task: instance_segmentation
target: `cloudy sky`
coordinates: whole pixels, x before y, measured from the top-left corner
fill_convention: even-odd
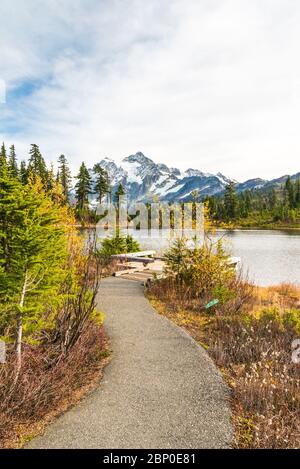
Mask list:
[[[0,1],[0,101],[4,83],[6,87],[6,103],[0,103],[0,139],[16,145],[20,158],[26,155],[30,143],[38,143],[48,162],[56,160],[58,155],[65,152],[75,172],[83,159],[90,165],[105,156],[119,160],[139,150],[156,161],[183,168],[194,167],[211,172],[221,172],[239,180],[258,176],[269,178],[300,171],[300,0],[4,0]]]

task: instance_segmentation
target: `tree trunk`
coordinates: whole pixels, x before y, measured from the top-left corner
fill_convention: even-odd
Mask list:
[[[18,372],[20,371],[22,363],[22,344],[23,324],[23,320],[22,313],[21,311],[18,315],[17,320],[17,331],[16,344],[17,364],[17,368]],[[27,273],[26,271],[25,276],[19,305],[20,309],[22,309],[24,305],[25,296],[27,287],[27,283],[28,277],[27,278]]]
[[[22,341],[23,327],[23,323],[21,314],[19,314],[17,320],[17,333],[16,344],[17,364],[17,369],[19,370],[21,369],[22,361]]]

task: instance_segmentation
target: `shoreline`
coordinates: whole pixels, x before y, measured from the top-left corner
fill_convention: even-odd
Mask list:
[[[272,226],[263,226],[265,227],[257,226],[243,226],[227,227],[216,225],[214,225],[212,229],[207,231],[214,231],[212,230],[223,231],[292,231],[299,232],[300,234],[300,227],[280,226],[276,227]],[[76,228],[83,229],[96,229],[98,225],[87,225],[83,226],[79,224],[74,224],[76,225],[71,225]],[[137,231],[138,232],[142,230],[135,230],[133,227],[130,231],[135,232],[133,231]]]
[[[238,227],[233,227],[215,226],[214,229],[218,231],[292,231],[299,232],[300,234],[300,227],[283,227],[285,226],[279,227],[251,227],[242,227],[236,226]]]

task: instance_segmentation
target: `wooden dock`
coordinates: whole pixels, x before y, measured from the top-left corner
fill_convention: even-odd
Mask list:
[[[140,282],[145,285],[147,285],[155,279],[163,278],[164,274],[164,261],[156,257],[156,251],[144,251],[139,253],[121,254],[112,256],[113,259],[119,261],[116,265],[117,269],[114,274],[114,276],[126,279]]]
[[[144,285],[149,285],[154,280],[163,278],[165,275],[164,268],[166,263],[160,258],[156,257],[156,251],[143,251],[143,252],[113,255],[112,259],[119,261],[116,265],[116,270],[113,276],[140,282]],[[237,257],[231,257],[228,262],[230,266],[237,268],[241,261],[241,259]]]

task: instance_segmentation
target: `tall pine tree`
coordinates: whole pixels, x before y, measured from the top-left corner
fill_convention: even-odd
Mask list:
[[[3,175],[3,177],[6,173],[7,169],[7,155],[5,145],[3,141],[0,152],[0,176]]]
[[[53,164],[51,164],[50,170],[47,170],[47,181],[46,190],[51,193],[54,188],[56,182],[55,179]]]
[[[115,194],[115,202],[117,206],[119,206],[119,202],[120,196],[126,195],[125,194],[125,190],[122,183],[120,183],[117,190]]]
[[[107,172],[103,169],[99,163],[94,166],[93,170],[96,176],[95,189],[95,194],[97,195],[97,199],[100,203],[101,204],[104,197],[108,194],[110,189],[109,186],[108,176]]]
[[[36,181],[38,176],[40,178],[45,188],[46,186],[47,188],[48,177],[48,173],[45,161],[41,154],[39,147],[35,144],[31,145],[30,153],[29,151],[30,156],[28,164],[28,177],[29,177],[34,181]]]
[[[13,178],[17,178],[19,174],[19,170],[18,167],[16,154],[14,145],[13,144],[10,148],[10,151],[8,159],[8,169],[10,174]]]
[[[88,170],[83,162],[80,168],[78,176],[76,178],[78,181],[75,187],[76,198],[77,202],[77,207],[79,211],[83,210],[88,209],[89,201],[88,197],[92,192],[92,186],[91,177]]]
[[[237,197],[235,189],[235,185],[232,181],[226,186],[225,191],[224,202],[226,214],[228,219],[235,219],[237,215],[237,208],[238,204],[237,201]]]
[[[296,192],[295,199],[297,207],[300,208],[300,179],[298,179],[296,183]]]
[[[71,183],[72,179],[71,172],[69,168],[67,160],[65,156],[66,155],[61,155],[58,160],[59,164],[59,170],[57,180],[61,183],[63,190],[64,197],[66,202],[68,201],[69,192],[71,188]]]
[[[25,185],[27,183],[28,179],[28,173],[26,163],[25,161],[21,161],[20,166],[20,170],[19,177],[22,184]]]
[[[288,176],[285,186],[286,201],[287,201],[289,208],[294,208],[295,206],[295,195],[294,186],[293,184],[290,176]]]
[[[45,307],[45,303],[51,302],[58,296],[61,282],[65,275],[64,262],[67,256],[66,247],[65,229],[63,225],[65,213],[57,205],[53,204],[43,189],[41,181],[24,186],[17,180],[8,176],[0,179],[0,291],[6,294],[0,296],[1,319],[5,321],[5,314],[15,330],[18,371],[21,367],[22,351],[22,342],[25,334],[30,336],[36,330],[41,329],[43,319],[40,314]],[[53,319],[49,318],[49,325]]]

